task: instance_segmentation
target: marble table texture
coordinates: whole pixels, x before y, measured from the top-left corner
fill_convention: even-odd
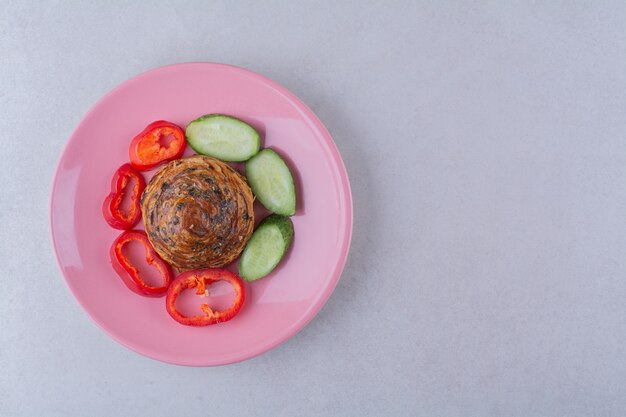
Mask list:
[[[229,416],[626,416],[626,8],[622,1],[326,1],[0,1],[0,416]],[[215,61],[246,67],[284,84],[312,108],[331,132],[348,168],[354,199],[354,235],[348,263],[336,290],[318,316],[296,336],[274,350],[243,363],[215,368],[177,367],[143,357],[112,341],[84,314],[66,286],[55,263],[49,236],[48,205],[52,173],[66,141],[83,115],[106,92],[131,76],[159,66],[187,61]]]

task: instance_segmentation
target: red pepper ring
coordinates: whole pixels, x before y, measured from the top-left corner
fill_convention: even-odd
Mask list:
[[[184,152],[186,145],[186,140],[185,133],[180,127],[173,123],[167,121],[159,120],[148,125],[144,130],[134,137],[130,144],[129,153],[130,161],[134,168],[140,171],[144,171],[153,168],[162,163],[180,158]],[[168,136],[172,136],[172,141],[167,145],[162,145],[161,139]]]
[[[149,241],[145,232],[140,230],[130,230],[122,233],[114,242],[110,250],[110,255],[113,267],[127,287],[138,294],[145,296],[158,297],[165,295],[172,281],[173,276],[170,267],[156,252]],[[158,270],[163,279],[163,284],[160,286],[152,286],[148,284],[141,275],[140,271],[135,267],[123,253],[124,246],[133,241],[138,241],[145,247],[147,263]]]
[[[104,218],[111,227],[122,230],[126,230],[131,228],[138,222],[141,217],[140,201],[141,195],[146,186],[145,181],[140,173],[135,170],[130,164],[126,163],[119,168],[115,173],[111,182],[111,191],[103,203],[102,210]],[[132,191],[130,206],[128,213],[124,213],[120,207],[124,196],[128,192],[129,184],[133,178],[135,181]]]
[[[171,317],[178,322],[184,325],[193,326],[205,326],[228,321],[238,314],[245,300],[245,291],[243,282],[239,276],[225,269],[204,269],[202,270],[194,270],[183,273],[174,280],[167,291],[166,302],[166,308]],[[176,307],[176,302],[179,295],[185,290],[196,288],[196,295],[204,295],[206,291],[206,286],[217,281],[224,281],[230,283],[233,287],[236,293],[234,302],[228,309],[221,311],[213,311],[206,302],[200,307],[204,315],[200,315],[188,317],[179,312]]]

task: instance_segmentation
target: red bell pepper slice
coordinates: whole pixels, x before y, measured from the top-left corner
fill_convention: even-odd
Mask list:
[[[103,203],[102,210],[104,218],[111,227],[122,230],[126,230],[131,228],[138,222],[141,217],[140,200],[141,195],[146,185],[145,181],[140,173],[135,170],[131,165],[127,163],[121,166],[115,173],[111,182],[111,191]],[[134,184],[132,191],[129,213],[125,213],[120,207],[125,194],[129,192],[128,188],[130,183],[134,178]]]
[[[171,317],[178,322],[184,325],[193,326],[205,326],[228,321],[238,314],[245,300],[245,291],[243,281],[236,274],[224,269],[204,269],[202,270],[194,270],[183,273],[173,281],[168,290],[166,298],[166,308]],[[236,293],[234,302],[228,309],[221,311],[213,311],[207,303],[202,304],[200,308],[204,314],[190,317],[184,315],[177,310],[176,305],[177,298],[184,290],[196,288],[196,295],[205,295],[207,285],[218,281],[226,281],[232,285]]]
[[[143,171],[151,169],[164,162],[170,161],[181,157],[186,147],[186,140],[184,131],[178,126],[170,122],[161,120],[149,124],[144,130],[134,137],[130,145],[129,154],[131,164],[138,170]],[[172,139],[169,145],[162,145],[161,139],[171,135]]]
[[[173,277],[170,267],[156,252],[149,241],[145,232],[140,230],[130,230],[122,233],[114,242],[110,250],[110,255],[113,267],[128,288],[137,293],[144,296],[159,297],[165,295],[172,281]],[[145,281],[140,272],[129,260],[123,253],[124,246],[133,241],[136,241],[144,245],[146,252],[146,259],[147,263],[157,269],[163,280],[162,286],[151,286]]]

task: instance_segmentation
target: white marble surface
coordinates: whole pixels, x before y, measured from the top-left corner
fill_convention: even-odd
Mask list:
[[[620,1],[361,2],[353,1],[262,2],[258,1],[42,2],[0,0],[0,386],[0,416],[350,416],[626,416],[626,5]],[[355,228],[350,258],[339,286],[317,318],[293,339],[269,353],[243,363],[215,368],[190,368],[167,365],[135,354],[108,338],[84,314],[67,289],[54,262],[49,238],[48,203],[52,172],[68,136],[84,114],[102,94],[133,75],[158,66],[185,61],[218,61],[251,68],[285,85],[312,107],[333,135],[349,170],[355,206]]]

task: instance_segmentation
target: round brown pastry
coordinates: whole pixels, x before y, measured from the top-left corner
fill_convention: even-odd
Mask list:
[[[233,261],[239,256],[252,233],[254,225],[253,194],[244,177],[228,165],[216,159],[206,156],[197,155],[172,161],[160,169],[149,182],[141,197],[141,207],[144,225],[150,241],[160,256],[179,271],[184,271],[193,269],[221,267]]]

